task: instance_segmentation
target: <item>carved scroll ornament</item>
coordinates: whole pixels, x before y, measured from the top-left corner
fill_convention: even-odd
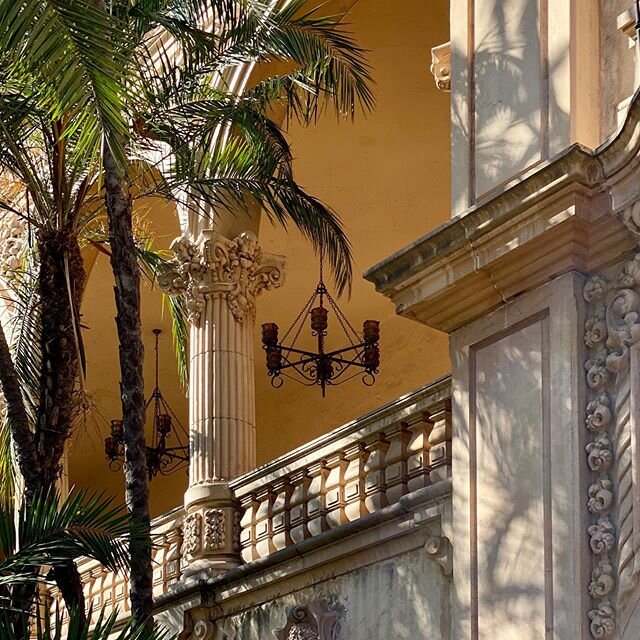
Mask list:
[[[200,241],[195,243],[184,237],[176,239],[171,246],[175,256],[159,279],[159,286],[169,295],[180,295],[184,297],[190,322],[198,323],[204,309],[206,296],[219,294],[224,296],[235,319],[240,323],[247,317],[255,317],[256,299],[262,290],[281,286],[284,281],[284,258],[264,253],[259,246],[256,235],[246,231],[233,240],[214,235],[212,231],[205,231]]]
[[[285,626],[273,632],[277,640],[337,640],[338,626],[337,615],[329,610],[324,600],[317,600],[307,604],[293,607],[288,611],[287,620]]]
[[[583,292],[589,315],[585,323],[584,341],[590,353],[585,365],[586,381],[589,392],[585,421],[591,439],[586,446],[587,464],[594,475],[585,500],[594,520],[588,528],[589,544],[595,560],[588,589],[595,606],[588,614],[591,634],[596,639],[614,638],[617,630],[624,629],[640,596],[640,550],[639,463],[632,403],[637,402],[635,387],[640,374],[640,358],[634,349],[640,342],[640,253],[606,274],[592,277],[586,284]],[[636,216],[630,210],[627,223],[631,223]]]

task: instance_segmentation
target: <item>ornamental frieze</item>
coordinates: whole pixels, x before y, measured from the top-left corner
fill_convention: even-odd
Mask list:
[[[284,257],[263,253],[253,232],[243,232],[232,241],[209,230],[203,232],[201,239],[195,243],[185,237],[177,238],[171,245],[174,256],[158,279],[159,287],[169,294],[184,297],[189,320],[194,323],[199,322],[205,307],[207,296],[218,295],[224,297],[235,320],[242,323],[247,317],[255,318],[257,296],[263,291],[281,286],[284,282]]]
[[[589,352],[585,364],[586,382],[588,390],[585,423],[589,438],[586,448],[587,464],[592,474],[586,497],[587,508],[593,519],[588,528],[589,544],[593,557],[591,580],[587,587],[594,606],[588,614],[591,635],[597,639],[615,638],[618,629],[622,638],[630,616],[640,599],[640,516],[639,457],[635,445],[635,431],[632,407],[640,400],[640,391],[633,384],[640,372],[640,318],[640,253],[623,263],[589,279],[583,290],[588,315],[584,328],[584,342]],[[627,226],[638,222],[639,210],[625,213]]]

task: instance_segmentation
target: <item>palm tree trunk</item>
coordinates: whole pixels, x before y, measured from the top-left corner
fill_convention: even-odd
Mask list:
[[[61,474],[61,461],[67,441],[72,431],[72,421],[76,408],[77,384],[80,366],[79,310],[86,282],[86,274],[77,238],[74,234],[65,230],[41,230],[38,236],[38,249],[40,261],[39,280],[42,325],[41,348],[42,358],[40,392],[35,442],[41,474],[37,482],[31,489],[41,488],[47,490],[53,489]],[[52,573],[59,587],[68,609],[76,609],[79,616],[85,617],[85,598],[80,576],[74,562],[70,561],[56,568]]]
[[[36,429],[36,449],[40,460],[42,475],[38,486],[53,487],[61,474],[60,465],[66,442],[71,433],[73,416],[76,409],[77,384],[80,364],[79,355],[78,315],[86,278],[77,237],[65,230],[41,230],[38,235],[39,269],[38,284],[40,296],[42,325],[41,346],[42,360],[39,402]]]
[[[18,467],[25,482],[25,498],[30,501],[33,496],[33,489],[39,484],[41,476],[41,469],[28,416],[25,407],[18,378],[4,331],[0,324],[0,383],[7,410],[7,418],[15,448]]]
[[[116,322],[118,334],[121,375],[120,390],[121,394],[125,453],[125,466],[126,502],[132,517],[133,525],[145,535],[131,542],[130,552],[131,558],[130,594],[132,615],[141,622],[151,624],[153,607],[150,520],[148,500],[149,494],[145,434],[145,406],[143,368],[144,351],[141,334],[140,305],[140,274],[132,228],[132,200],[128,183],[117,166],[110,150],[106,148],[103,156],[106,198],[112,271],[115,279],[115,295],[117,311]]]

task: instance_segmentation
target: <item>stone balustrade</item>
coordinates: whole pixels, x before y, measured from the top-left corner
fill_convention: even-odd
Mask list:
[[[451,385],[448,376],[403,397],[367,415],[314,440],[266,465],[237,478],[229,484],[245,511],[235,526],[234,539],[240,541],[243,561],[250,562],[398,502],[399,497],[451,476]],[[185,564],[183,533],[184,509],[180,507],[152,521],[152,535],[154,542],[154,597],[166,592],[182,577]],[[130,610],[127,575],[106,571],[99,563],[85,558],[78,566],[85,589],[87,608],[91,607],[93,623],[104,606],[108,615],[116,608],[121,619],[128,618]],[[49,594],[54,606],[62,597],[54,587]]]
[[[398,501],[402,496],[451,475],[451,435],[450,378],[445,378],[395,401],[326,435],[316,439],[270,463],[236,479],[230,485],[242,505],[244,513],[240,523],[240,538],[243,561],[248,562],[261,558],[323,532],[377,511]]]
[[[182,543],[182,527],[183,511],[181,507],[152,520],[152,537],[154,545],[153,558],[154,565],[153,580],[154,597],[166,592],[181,578],[183,566]],[[84,589],[87,609],[91,609],[92,621],[94,624],[104,607],[108,616],[113,610],[117,610],[119,619],[129,618],[130,609],[128,577],[124,572],[116,573],[107,570],[98,562],[88,559],[84,559],[77,563]],[[53,608],[58,604],[64,620],[66,621],[66,611],[61,604],[61,595],[55,586],[49,592]]]

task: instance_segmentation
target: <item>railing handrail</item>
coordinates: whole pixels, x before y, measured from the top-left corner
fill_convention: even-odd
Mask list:
[[[312,463],[320,460],[334,452],[337,442],[342,447],[345,443],[356,442],[370,434],[379,431],[392,424],[406,420],[427,410],[432,406],[450,397],[451,393],[451,378],[449,374],[386,404],[327,433],[320,436],[231,481],[230,486],[238,497],[242,497],[263,486]]]

